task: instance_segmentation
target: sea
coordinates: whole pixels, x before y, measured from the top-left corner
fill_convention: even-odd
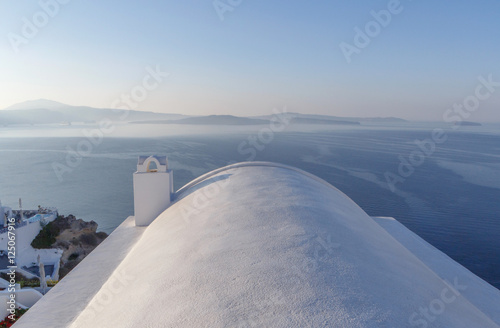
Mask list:
[[[118,124],[114,126],[102,126],[89,124],[0,127],[0,199],[3,205],[18,208],[21,197],[23,209],[35,209],[39,204],[43,207],[57,207],[62,215],[72,214],[81,219],[97,221],[100,230],[110,233],[133,212],[133,192],[132,175],[136,168],[138,155],[168,155],[169,165],[174,171],[174,188],[178,189],[193,179],[207,172],[232,163],[251,160],[276,162],[294,166],[314,174],[335,186],[352,199],[371,216],[393,217],[434,246],[500,290],[500,125],[488,124],[481,126],[450,126],[442,123],[414,122],[393,124],[364,124],[360,126],[314,125],[291,125],[279,130],[270,126],[214,126]]]

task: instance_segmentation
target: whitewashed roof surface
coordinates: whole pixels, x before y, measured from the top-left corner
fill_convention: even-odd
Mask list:
[[[250,166],[230,167],[208,175],[186,188],[175,203],[164,212],[147,228],[135,227],[131,216],[103,243],[26,314],[14,327],[337,327],[499,327],[500,292],[391,219],[370,217],[344,194],[324,182],[296,170],[276,165],[254,163]]]

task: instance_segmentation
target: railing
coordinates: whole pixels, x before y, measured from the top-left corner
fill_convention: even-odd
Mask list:
[[[20,223],[17,223],[15,226],[16,229],[20,228],[32,223],[38,222],[42,220],[49,219],[57,217],[57,210],[56,210],[52,212],[54,213],[46,214],[37,214],[30,218],[26,220],[24,220]],[[8,227],[4,227],[0,229],[0,234],[2,234],[8,232]]]

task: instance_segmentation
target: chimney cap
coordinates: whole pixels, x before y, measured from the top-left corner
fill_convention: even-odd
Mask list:
[[[137,172],[167,172],[168,168],[168,165],[167,156],[163,156],[153,155],[151,156],[139,156],[137,166]],[[157,169],[155,170],[150,169],[150,166],[153,161],[156,165]]]

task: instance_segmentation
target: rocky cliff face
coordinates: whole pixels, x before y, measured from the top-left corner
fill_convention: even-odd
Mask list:
[[[63,253],[61,259],[60,278],[64,277],[72,269],[101,243],[108,235],[103,232],[96,232],[98,225],[94,220],[89,222],[78,219],[72,215],[60,216],[46,226],[35,239],[33,245],[37,239],[50,237],[48,247],[62,249]]]

